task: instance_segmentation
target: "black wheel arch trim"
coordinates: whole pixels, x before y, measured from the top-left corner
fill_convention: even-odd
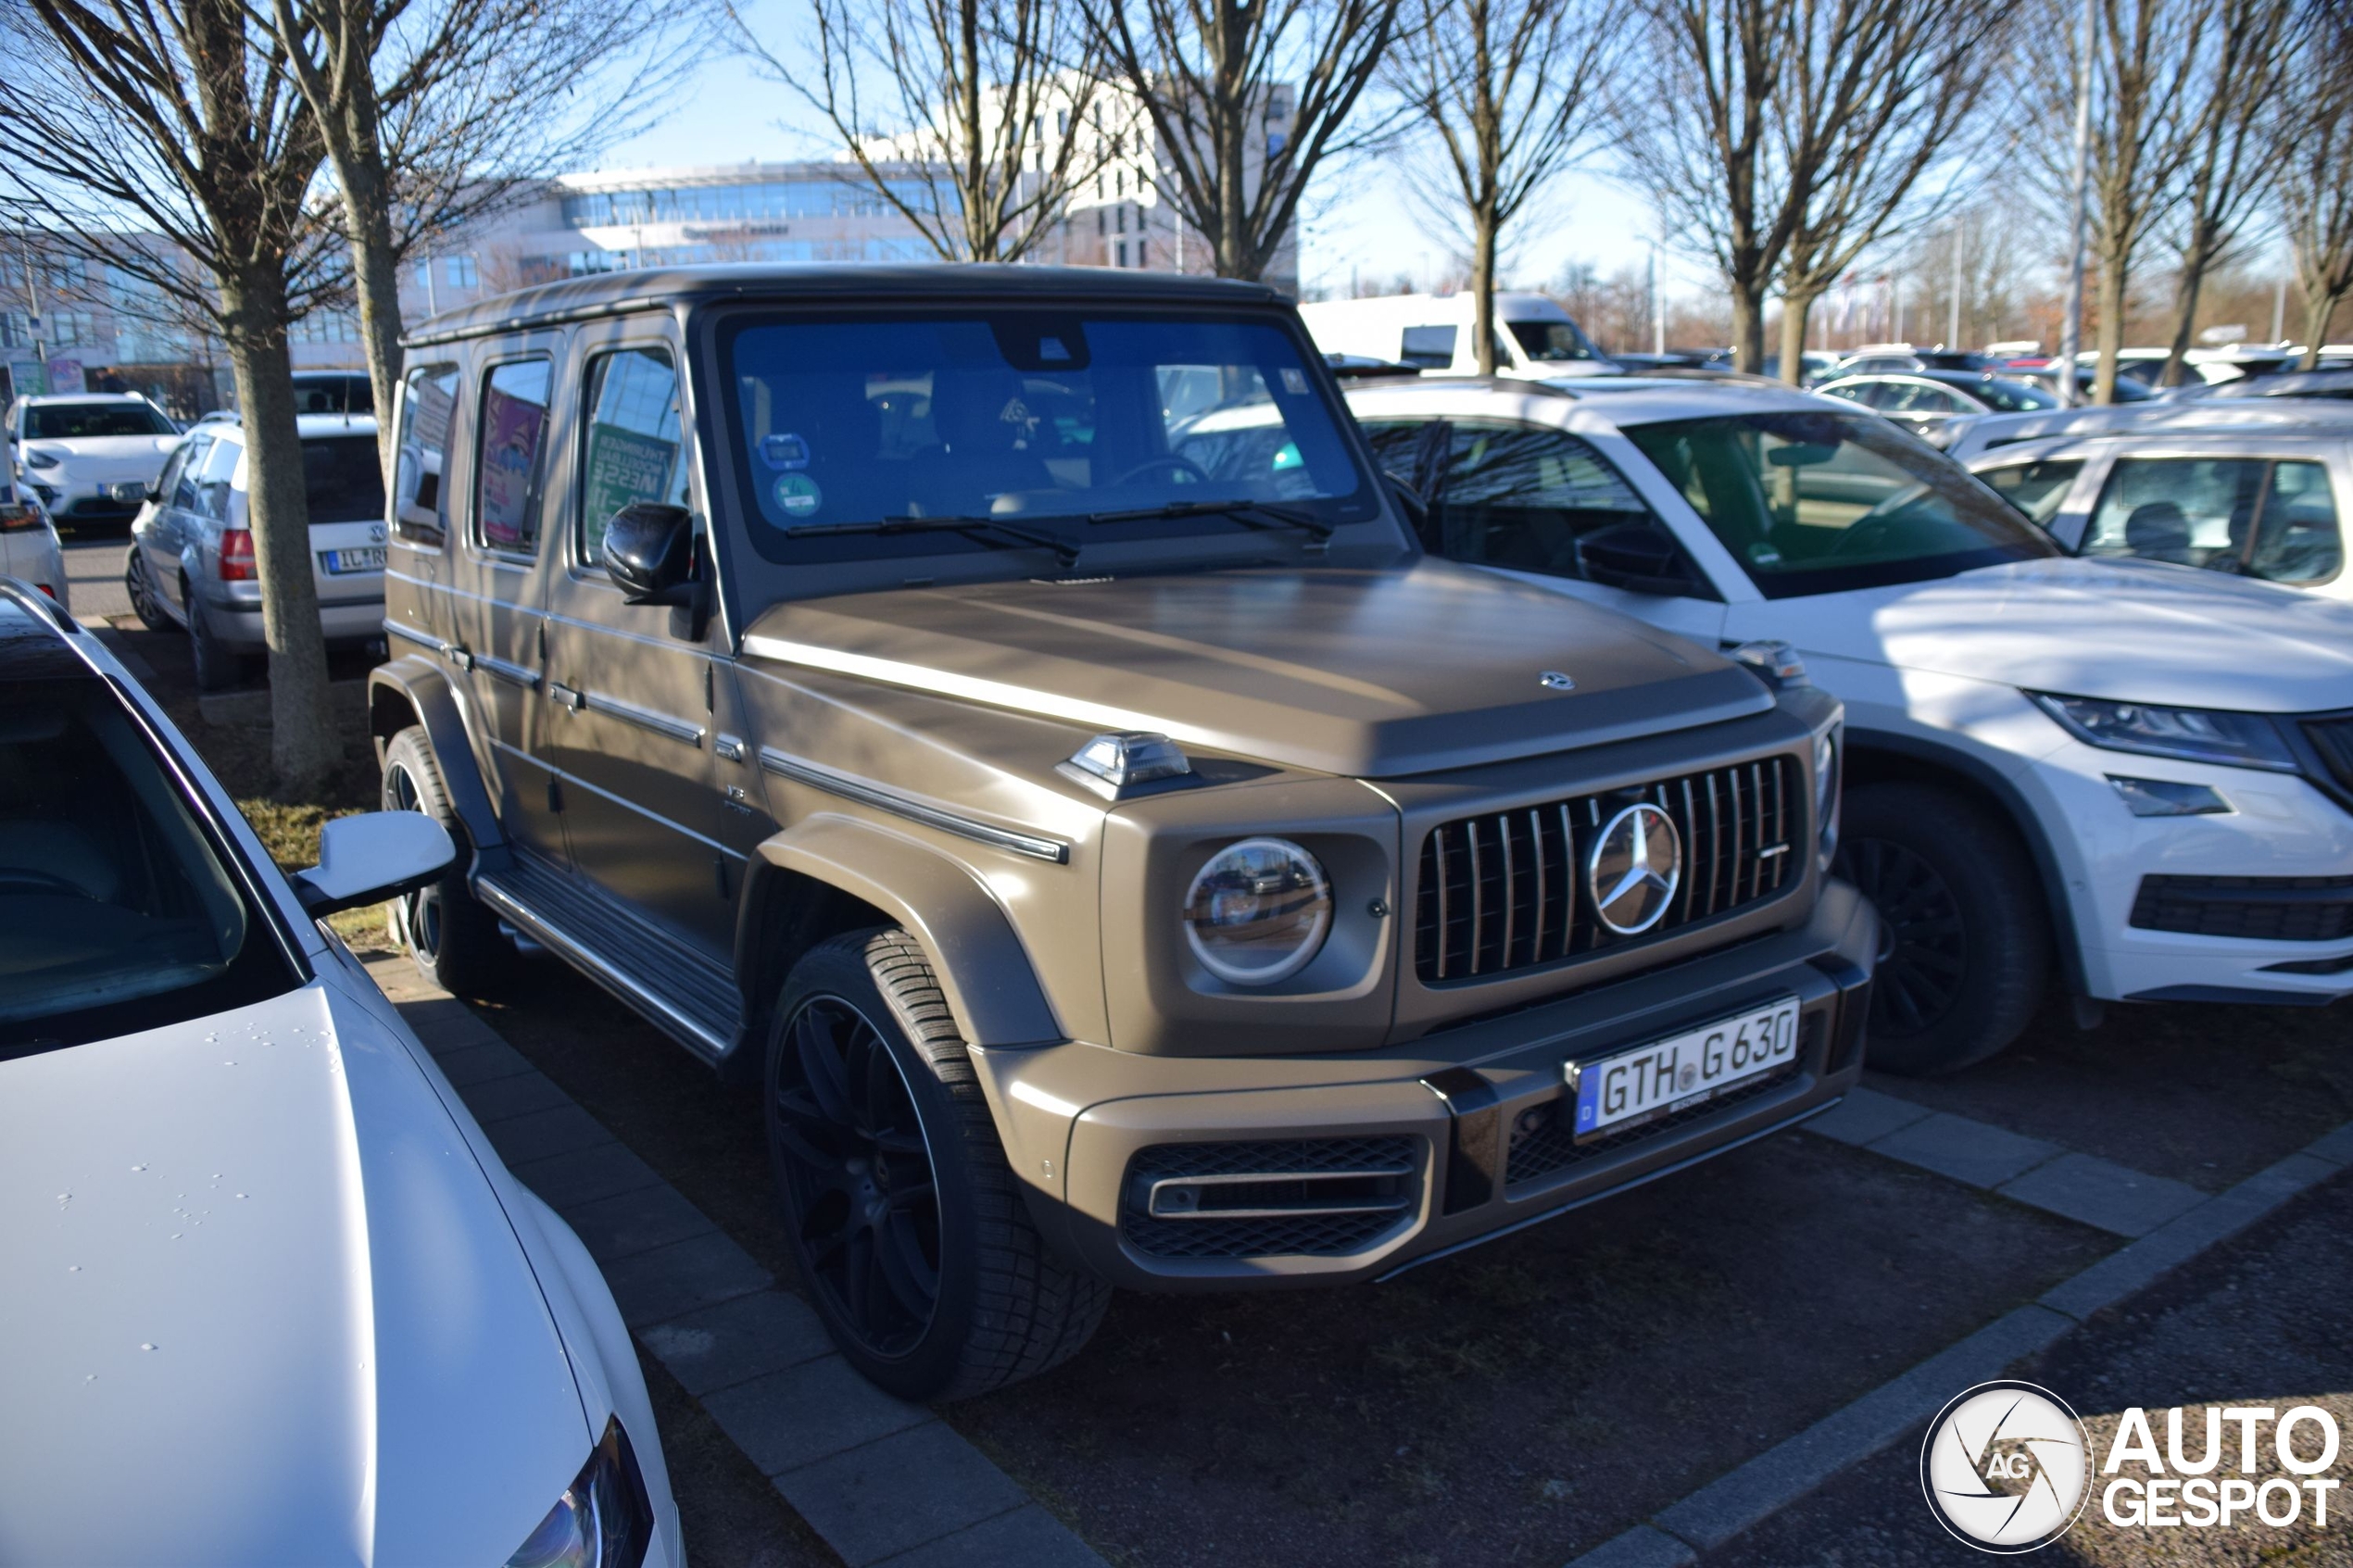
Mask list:
[[[1855,787],[1855,758],[1879,752],[1956,775],[1998,805],[2032,860],[2049,914],[2063,981],[2071,996],[2089,996],[2077,922],[2065,873],[2037,816],[2015,784],[1985,762],[1947,746],[1896,733],[1858,727],[1849,721],[1844,742],[1848,757],[1844,788]]]
[[[486,856],[502,862],[505,850],[504,834],[484,783],[471,736],[464,703],[441,670],[424,656],[409,655],[381,664],[370,671],[368,689],[371,728],[381,764],[384,746],[404,723],[385,728],[383,717],[389,704],[404,706],[427,733],[448,799],[474,846],[476,871],[482,869]]]

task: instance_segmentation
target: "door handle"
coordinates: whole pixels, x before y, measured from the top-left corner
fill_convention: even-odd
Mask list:
[[[581,711],[584,706],[583,693],[560,683],[550,682],[547,689],[552,699],[560,705],[575,713]]]

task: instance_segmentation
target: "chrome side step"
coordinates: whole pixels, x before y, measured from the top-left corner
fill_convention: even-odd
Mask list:
[[[669,998],[645,985],[583,939],[560,926],[500,884],[493,873],[476,877],[476,895],[500,917],[531,940],[557,954],[698,1055],[714,1063],[724,1058],[736,1043],[732,1037],[723,1036]]]

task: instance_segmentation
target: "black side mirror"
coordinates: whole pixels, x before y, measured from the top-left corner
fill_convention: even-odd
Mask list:
[[[1576,544],[1581,575],[1589,581],[1631,592],[1662,596],[1691,594],[1694,586],[1672,541],[1646,522],[1625,522],[1609,525],[1579,538]]]
[[[691,578],[694,560],[691,515],[683,508],[661,503],[637,501],[617,511],[610,521],[600,546],[609,578],[622,590],[625,603],[685,606],[693,600],[697,586]]]

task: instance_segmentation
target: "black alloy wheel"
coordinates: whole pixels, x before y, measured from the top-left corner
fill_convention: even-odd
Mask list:
[[[1881,923],[1869,1025],[1874,1036],[1915,1036],[1945,1017],[1957,1003],[1968,967],[1969,941],[1958,901],[1953,890],[1931,864],[1904,845],[1884,839],[1848,839],[1840,848],[1836,872],[1856,885],[1877,909]]]
[[[428,967],[440,956],[445,938],[441,884],[438,878],[402,896],[395,904],[396,935]],[[382,780],[382,807],[385,810],[418,811],[434,814],[404,759],[388,755]]]
[[[940,1288],[941,1223],[936,1169],[909,1084],[881,1032],[856,1005],[837,996],[821,993],[804,997],[785,1026],[767,1105],[770,1142],[793,1234],[812,1287],[826,1294],[833,1320],[876,1359],[903,1358],[922,1342],[937,1310]]]

